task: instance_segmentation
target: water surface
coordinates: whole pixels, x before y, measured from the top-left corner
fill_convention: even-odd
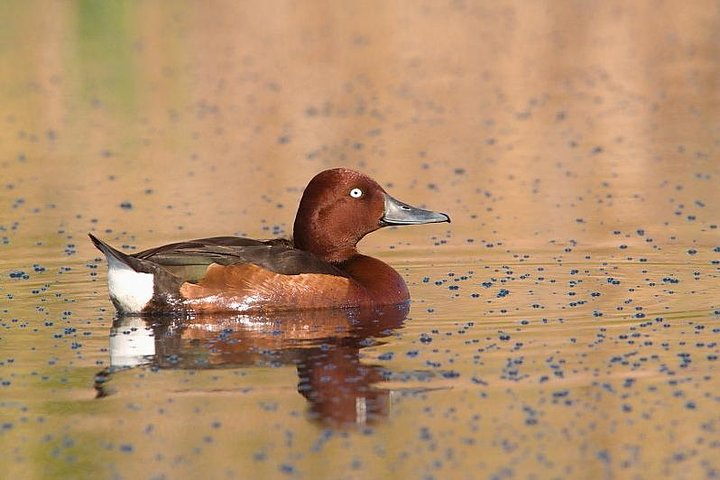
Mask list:
[[[0,465],[8,478],[713,478],[720,474],[719,356],[720,312],[720,204],[718,195],[720,131],[720,12],[715,2],[550,2],[377,2],[341,5],[334,2],[214,3],[9,2],[0,7],[0,123]],[[450,213],[453,224],[381,230],[361,242],[361,250],[394,265],[407,279],[413,300],[406,308],[269,317],[232,316],[151,322],[117,318],[107,296],[105,264],[86,237],[88,231],[130,251],[188,238],[233,234],[263,238],[288,235],[302,187],[319,170],[340,165],[367,171],[400,200]]]

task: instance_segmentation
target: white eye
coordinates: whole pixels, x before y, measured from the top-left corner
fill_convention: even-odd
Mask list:
[[[363,194],[362,190],[358,188],[353,188],[349,193],[351,197],[356,198],[360,198]]]

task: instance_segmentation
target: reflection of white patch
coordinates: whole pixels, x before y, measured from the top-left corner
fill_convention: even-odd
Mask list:
[[[355,408],[356,406],[356,423],[360,425],[365,425],[367,422],[367,399],[364,397],[356,397],[355,399],[356,403]]]
[[[152,360],[147,357],[155,355],[155,342],[154,333],[152,329],[148,327],[142,319],[137,317],[129,317],[122,319],[121,323],[118,327],[111,330],[110,337],[110,362],[112,367],[131,367],[147,363]]]
[[[108,255],[108,279],[109,293],[121,312],[126,313],[140,313],[147,303],[152,299],[154,290],[154,276],[149,273],[137,272],[111,255]]]

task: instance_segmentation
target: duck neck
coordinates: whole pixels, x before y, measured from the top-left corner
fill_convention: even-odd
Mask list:
[[[351,259],[356,256],[360,256],[355,246],[337,249],[330,251],[326,251],[321,254],[316,254],[325,260],[331,263],[336,264],[341,264]]]
[[[359,254],[356,247],[357,241],[354,239],[347,239],[343,242],[334,241],[327,235],[325,231],[315,230],[308,232],[303,229],[295,228],[293,236],[294,247],[309,252],[321,259],[335,264],[344,262]]]

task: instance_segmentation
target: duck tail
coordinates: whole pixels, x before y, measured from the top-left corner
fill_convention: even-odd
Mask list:
[[[174,277],[158,265],[121,252],[89,233],[90,238],[94,244],[106,257],[108,268],[108,287],[111,300],[120,314],[142,314],[151,301],[156,298],[156,285],[160,279],[164,284],[176,284]]]
[[[150,273],[154,273],[148,264],[148,262],[144,262],[130,255],[124,253],[118,250],[89,233],[88,235],[95,246],[99,250],[107,257],[108,261],[113,260],[113,259],[129,267],[136,272]]]

